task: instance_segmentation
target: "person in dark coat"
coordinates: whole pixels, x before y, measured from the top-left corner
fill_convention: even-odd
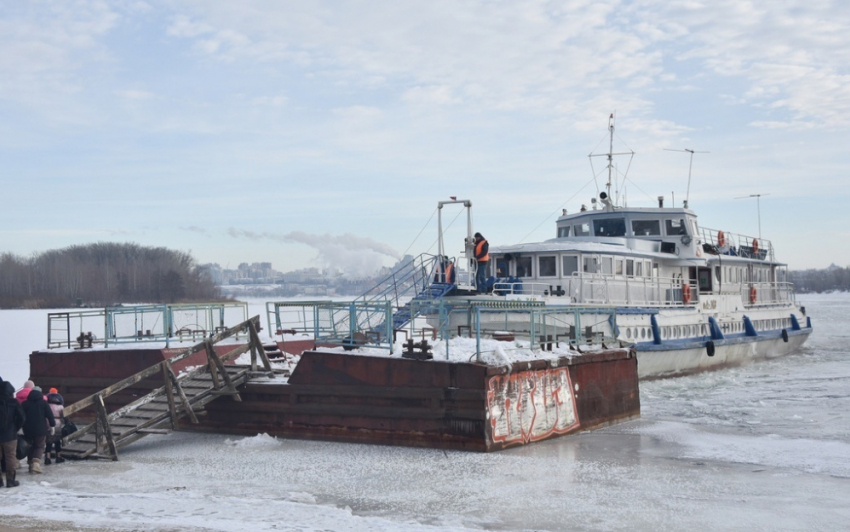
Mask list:
[[[20,485],[15,478],[18,465],[16,456],[17,444],[17,432],[24,425],[25,417],[23,410],[14,396],[15,392],[14,386],[10,383],[0,381],[0,455],[5,463],[5,485],[10,488]]]
[[[32,445],[28,455],[29,473],[43,473],[41,465],[45,449],[47,435],[55,434],[55,419],[51,410],[40,389],[36,386],[29,394],[22,406],[26,419],[23,426],[24,436]]]

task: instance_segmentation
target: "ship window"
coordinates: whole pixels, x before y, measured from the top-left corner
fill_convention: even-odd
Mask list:
[[[500,257],[496,257],[496,271],[495,276],[501,278],[508,277],[508,264],[504,257],[498,256]]]
[[[666,232],[667,236],[680,235],[686,235],[687,231],[684,220],[681,219],[677,220],[673,219],[665,220]]]
[[[578,256],[562,256],[562,275],[565,277],[571,276],[578,271]]]
[[[636,261],[635,266],[635,275],[639,277],[643,277],[643,272],[642,268],[643,264],[643,261]]]
[[[617,275],[623,275],[623,259],[616,259],[615,262],[615,268],[614,273]]]
[[[558,227],[558,238],[564,238],[569,237],[570,230],[570,226],[565,226],[563,227]]]
[[[583,271],[586,273],[597,273],[599,269],[598,266],[598,261],[597,257],[593,256],[585,256],[583,262]]]
[[[630,277],[634,276],[634,260],[632,259],[626,259],[626,275]]]
[[[532,257],[518,257],[516,260],[516,277],[532,277]]]
[[[625,236],[626,231],[625,228],[625,220],[622,218],[613,218],[611,219],[600,219],[594,221],[594,234],[598,237],[614,237]]]
[[[584,223],[582,224],[578,224],[574,226],[574,233],[573,231],[574,236],[579,237],[586,236],[590,236],[590,227],[589,223]]]
[[[660,221],[656,220],[632,220],[632,230],[635,236],[658,236],[661,234],[660,229]]]
[[[538,258],[539,277],[553,277],[557,276],[557,264],[555,256],[542,256]]]
[[[613,261],[612,257],[602,257],[602,273],[611,275],[612,271],[612,261]]]

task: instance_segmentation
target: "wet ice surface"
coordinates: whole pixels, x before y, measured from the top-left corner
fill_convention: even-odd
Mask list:
[[[815,334],[800,354],[702,375],[641,383],[642,420],[489,455],[460,452],[276,439],[262,435],[249,438],[182,433],[148,437],[122,450],[120,462],[69,463],[47,467],[47,474],[37,478],[22,474],[22,488],[2,491],[0,515],[23,515],[119,530],[159,529],[232,531],[303,530],[583,530],[593,531],[718,530],[844,530],[850,520],[850,367],[845,327],[850,295],[812,297],[806,304],[815,321]]]

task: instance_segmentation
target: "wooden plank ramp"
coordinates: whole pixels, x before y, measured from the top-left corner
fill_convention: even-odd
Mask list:
[[[238,388],[246,383],[249,378],[262,375],[273,378],[275,374],[258,335],[259,315],[197,344],[171,357],[65,408],[66,418],[86,407],[94,406],[97,415],[95,421],[65,438],[62,455],[67,458],[78,459],[93,458],[118,459],[118,449],[151,434],[166,434],[178,426],[182,419],[187,418],[193,423],[198,424],[197,414],[202,412],[205,405],[223,395],[231,395],[235,401],[241,401]],[[106,412],[105,399],[117,392],[157,373],[161,373],[165,385],[110,414]],[[207,353],[207,363],[179,377],[174,374],[170,364],[202,351]],[[248,331],[248,344],[234,345],[234,349],[219,357],[212,345],[244,331]],[[224,364],[251,350],[251,365],[234,365]],[[262,371],[258,367],[257,358],[262,362]]]

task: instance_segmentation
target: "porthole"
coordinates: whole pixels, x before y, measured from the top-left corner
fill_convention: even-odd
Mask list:
[[[631,339],[632,335],[632,331],[631,328],[626,328],[626,335],[628,339]]]

